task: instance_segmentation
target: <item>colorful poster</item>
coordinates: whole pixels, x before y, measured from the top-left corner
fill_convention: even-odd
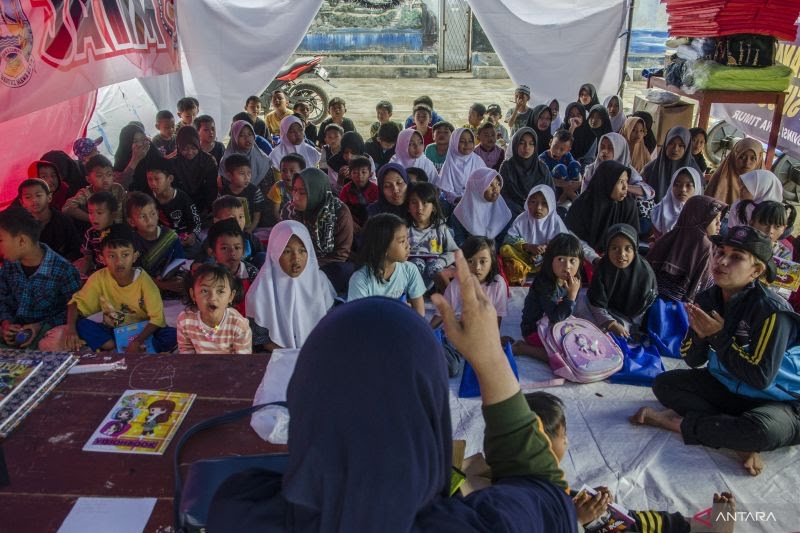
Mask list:
[[[142,390],[127,390],[103,420],[83,448],[84,451],[162,455],[184,418],[195,398],[195,394]]]

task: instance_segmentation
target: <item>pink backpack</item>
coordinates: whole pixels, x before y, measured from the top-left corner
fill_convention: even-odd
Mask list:
[[[602,380],[617,372],[623,366],[623,355],[619,347],[610,336],[589,321],[574,317],[570,317],[551,326],[547,317],[543,316],[537,324],[539,335],[548,354],[549,363],[554,374],[570,381],[582,383],[588,383]]]

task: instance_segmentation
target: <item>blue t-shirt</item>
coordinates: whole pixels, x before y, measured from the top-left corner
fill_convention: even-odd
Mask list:
[[[367,266],[362,267],[353,274],[349,282],[348,301],[371,296],[383,296],[398,299],[405,295],[410,299],[422,297],[426,291],[420,272],[416,266],[408,262],[399,262],[395,264],[395,269],[387,282],[380,282],[369,270]]]

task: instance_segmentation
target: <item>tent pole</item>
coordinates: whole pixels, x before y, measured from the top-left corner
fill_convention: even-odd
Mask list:
[[[627,21],[626,40],[626,44],[624,56],[622,74],[618,91],[617,92],[620,98],[623,98],[624,90],[626,73],[630,50],[632,34],[632,22],[634,11],[635,0],[629,0],[629,9]]]

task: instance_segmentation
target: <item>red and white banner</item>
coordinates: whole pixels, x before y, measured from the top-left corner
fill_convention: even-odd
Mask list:
[[[175,20],[175,0],[0,0],[0,123],[33,111],[86,93],[100,87],[133,78],[166,74],[180,69],[177,32]]]

